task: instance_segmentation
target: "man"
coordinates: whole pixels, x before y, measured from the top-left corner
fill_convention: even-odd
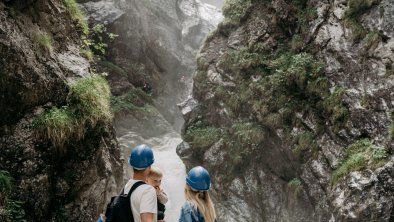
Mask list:
[[[157,222],[157,198],[155,189],[151,185],[143,184],[136,188],[132,194],[130,200],[133,216],[135,222]],[[133,184],[139,181],[145,181],[149,173],[154,160],[152,149],[146,145],[140,145],[133,148],[128,161],[134,171],[132,179],[129,180],[125,186],[124,193],[127,194],[131,188]]]

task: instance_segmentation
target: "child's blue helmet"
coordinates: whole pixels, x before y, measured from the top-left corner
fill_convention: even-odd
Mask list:
[[[202,191],[206,191],[210,189],[211,183],[210,177],[208,171],[204,168],[200,166],[199,166],[192,168],[188,173],[186,179],[186,183],[194,190]]]
[[[148,167],[153,164],[154,160],[153,152],[151,148],[148,146],[144,144],[134,147],[131,151],[128,162],[134,168],[138,170],[142,170]]]

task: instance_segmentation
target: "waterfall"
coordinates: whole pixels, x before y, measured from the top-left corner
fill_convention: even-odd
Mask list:
[[[150,113],[142,113],[122,116],[115,119],[115,126],[119,143],[123,152],[124,174],[124,184],[131,176],[131,171],[127,161],[131,148],[139,144],[147,144],[154,150],[155,165],[163,171],[162,187],[169,197],[169,201],[166,205],[165,222],[174,222],[178,220],[181,207],[185,200],[184,191],[186,172],[185,165],[176,153],[176,148],[182,141],[180,133],[184,120],[177,104],[187,99],[191,93],[193,74],[196,66],[195,57],[206,35],[215,28],[222,18],[220,10],[213,5],[220,5],[222,0],[200,2],[199,0],[170,0],[163,4],[162,0],[140,1],[101,0],[103,1],[89,1],[82,4],[85,9],[90,20],[99,23],[109,24],[108,27],[120,36],[120,45],[128,47],[130,49],[117,49],[116,44],[109,49],[113,61],[136,60],[152,67],[152,70],[158,70],[160,80],[156,82],[152,81],[154,98],[153,106],[158,109]],[[133,53],[137,56],[129,56]],[[149,61],[140,61],[145,59]]]

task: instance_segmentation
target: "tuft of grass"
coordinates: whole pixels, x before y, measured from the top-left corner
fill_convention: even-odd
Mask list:
[[[88,77],[80,79],[75,83],[70,86],[70,104],[74,109],[75,113],[81,119],[84,126],[88,122],[93,128],[99,121],[106,123],[111,122],[112,116],[110,109],[110,89],[106,79],[98,75],[93,75]]]
[[[55,147],[63,147],[64,143],[68,137],[69,139],[73,133],[73,127],[75,126],[73,114],[68,106],[60,108],[54,107],[45,113],[39,116],[35,119],[33,123],[35,127],[38,127],[39,133],[41,135],[45,138],[49,139]]]
[[[311,151],[313,155],[314,154],[318,151],[318,147],[314,138],[313,134],[310,132],[304,132],[304,133],[297,135],[294,140],[295,147],[294,151],[295,153],[299,153],[307,151]]]
[[[34,40],[38,45],[41,48],[46,51],[51,52],[52,50],[52,39],[50,35],[46,33],[38,31],[35,36],[34,39]]]
[[[348,0],[347,4],[348,8],[346,10],[344,14],[345,18],[358,18],[373,6],[379,2],[379,0]]]
[[[290,190],[296,195],[297,195],[301,192],[303,188],[301,180],[297,178],[293,178],[292,180],[288,182],[287,186],[289,190]]]
[[[247,11],[252,4],[251,0],[225,0],[224,3],[222,10],[223,10],[223,14],[226,20],[230,23],[234,24],[238,24],[245,15]]]
[[[392,63],[386,63],[385,66],[386,71],[385,72],[385,76],[388,77],[392,75],[394,75],[394,68]]]
[[[292,38],[290,44],[290,48],[291,46],[292,51],[297,52],[302,49],[303,45],[303,40],[301,35],[295,34]]]
[[[343,18],[345,22],[345,25],[352,30],[351,40],[354,42],[358,42],[368,33],[360,23],[359,20],[360,16],[370,9],[371,7],[379,2],[379,0],[348,0],[347,5],[348,7],[345,12]]]
[[[378,45],[382,40],[382,38],[379,31],[377,30],[372,30],[374,31],[370,31],[365,38],[363,44],[365,49],[368,50],[372,50],[376,49]]]
[[[70,139],[80,140],[84,136],[88,127],[94,127],[99,123],[105,124],[111,121],[112,117],[110,110],[110,92],[108,83],[103,77],[96,75],[92,75],[88,77],[80,79],[73,84],[69,85],[70,92],[67,105],[60,108],[54,107],[36,117],[33,122],[33,125],[36,129],[37,136],[41,137],[51,142],[58,152],[63,152],[64,143]]]
[[[335,186],[339,180],[351,172],[363,169],[368,167],[371,168],[375,168],[383,165],[387,160],[388,155],[386,150],[382,147],[375,146],[367,139],[362,139],[356,141],[352,144],[347,147],[345,157],[341,164],[339,166],[333,173],[331,176],[330,183],[333,186]]]
[[[93,52],[88,48],[81,48],[80,51],[81,55],[90,61],[93,61]]]
[[[83,35],[87,36],[89,33],[89,29],[85,16],[79,7],[76,1],[77,0],[64,0],[65,5],[68,10],[73,21],[75,21],[77,24],[78,29],[82,32]]]
[[[324,114],[325,115],[329,116],[331,124],[333,125],[334,129],[334,131],[338,132],[346,123],[349,113],[349,111],[347,107],[343,104],[342,99],[345,89],[340,87],[335,89],[335,90],[330,96],[326,97],[323,101],[319,102],[319,105]]]

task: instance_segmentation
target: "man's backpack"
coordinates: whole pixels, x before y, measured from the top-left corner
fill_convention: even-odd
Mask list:
[[[107,206],[105,214],[106,218],[106,222],[134,222],[133,214],[132,214],[130,201],[130,197],[133,191],[138,187],[143,184],[146,184],[142,181],[137,181],[131,188],[127,195],[125,194],[124,193],[124,187],[121,192],[118,196],[114,196],[112,197],[110,202]]]

